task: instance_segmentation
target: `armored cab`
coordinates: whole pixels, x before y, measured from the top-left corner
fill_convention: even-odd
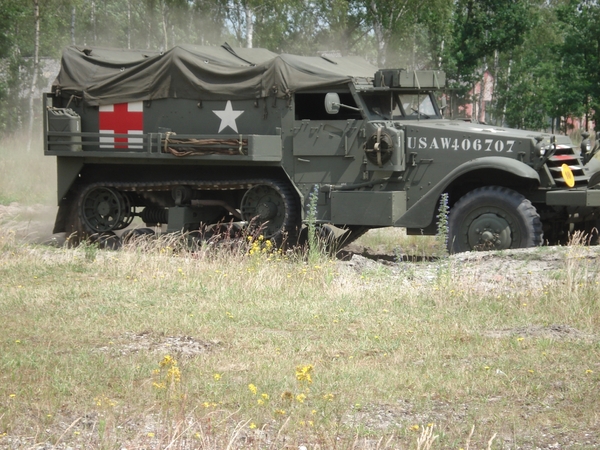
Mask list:
[[[326,230],[329,224],[346,231],[341,237],[347,244],[372,227],[405,227],[412,234],[435,234],[440,195],[448,193],[450,212],[450,248],[454,251],[524,247],[559,241],[575,228],[591,230],[596,224],[600,205],[600,190],[595,189],[599,180],[581,158],[590,159],[592,151],[581,155],[567,137],[443,119],[434,93],[446,85],[443,71],[381,70],[356,57],[305,57],[277,54],[264,50],[223,47],[178,46],[164,53],[77,47],[64,50],[61,71],[45,101],[45,154],[57,157],[59,210],[54,231],[81,237],[109,234],[128,226],[136,216],[148,225],[162,224],[170,231],[204,230],[233,221],[260,226],[265,237],[296,243],[304,226],[310,194],[317,195],[316,221]]]

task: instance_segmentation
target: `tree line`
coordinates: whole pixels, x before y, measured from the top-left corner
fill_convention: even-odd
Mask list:
[[[42,75],[45,60],[58,60],[63,48],[70,44],[141,49],[167,49],[179,44],[220,45],[227,41],[231,46],[263,47],[276,52],[309,55],[325,52],[362,56],[380,67],[415,69],[442,69],[447,73],[452,115],[460,114],[463,105],[480,106],[484,97],[473,94],[473,87],[487,75],[493,80],[493,98],[487,100],[486,108],[493,123],[519,128],[568,132],[568,118],[584,118],[583,126],[588,127],[600,118],[600,5],[596,0],[121,0],[0,0],[0,129],[5,135],[32,125],[35,95],[47,81]]]

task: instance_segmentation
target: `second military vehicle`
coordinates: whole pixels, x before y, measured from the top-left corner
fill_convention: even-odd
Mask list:
[[[127,227],[136,216],[148,225],[165,224],[168,231],[204,230],[226,222],[258,223],[266,237],[295,243],[304,228],[311,191],[316,197],[316,220],[326,231],[329,224],[345,231],[344,242],[350,242],[369,229],[379,227],[404,227],[412,234],[436,234],[436,216],[443,193],[449,194],[449,247],[453,251],[526,247],[559,242],[572,230],[595,228],[600,210],[600,176],[585,163],[592,157],[588,138],[582,143],[583,153],[567,137],[444,119],[434,93],[445,86],[445,73],[438,71],[381,70],[356,57],[305,57],[273,53],[266,50],[223,47],[178,46],[164,53],[69,46],[63,53],[61,71],[45,101],[45,154],[57,157],[59,210],[54,231],[84,236],[105,235]]]

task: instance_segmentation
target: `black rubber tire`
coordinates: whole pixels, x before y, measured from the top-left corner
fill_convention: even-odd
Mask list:
[[[99,233],[90,236],[89,240],[92,244],[96,244],[100,249],[115,250],[120,249],[122,244],[120,238],[115,233],[111,231]]]
[[[528,199],[515,191],[504,187],[496,186],[487,186],[473,190],[459,199],[450,210],[448,225],[449,229],[448,238],[448,248],[451,253],[463,252],[474,250],[499,250],[509,248],[524,248],[542,245],[543,239],[542,224],[538,212]]]

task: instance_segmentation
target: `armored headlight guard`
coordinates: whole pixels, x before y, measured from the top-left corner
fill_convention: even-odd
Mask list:
[[[536,143],[534,151],[534,155],[537,157],[542,157],[545,155],[547,148],[546,144],[544,144],[543,140],[543,136],[537,136],[536,138],[535,136]]]

